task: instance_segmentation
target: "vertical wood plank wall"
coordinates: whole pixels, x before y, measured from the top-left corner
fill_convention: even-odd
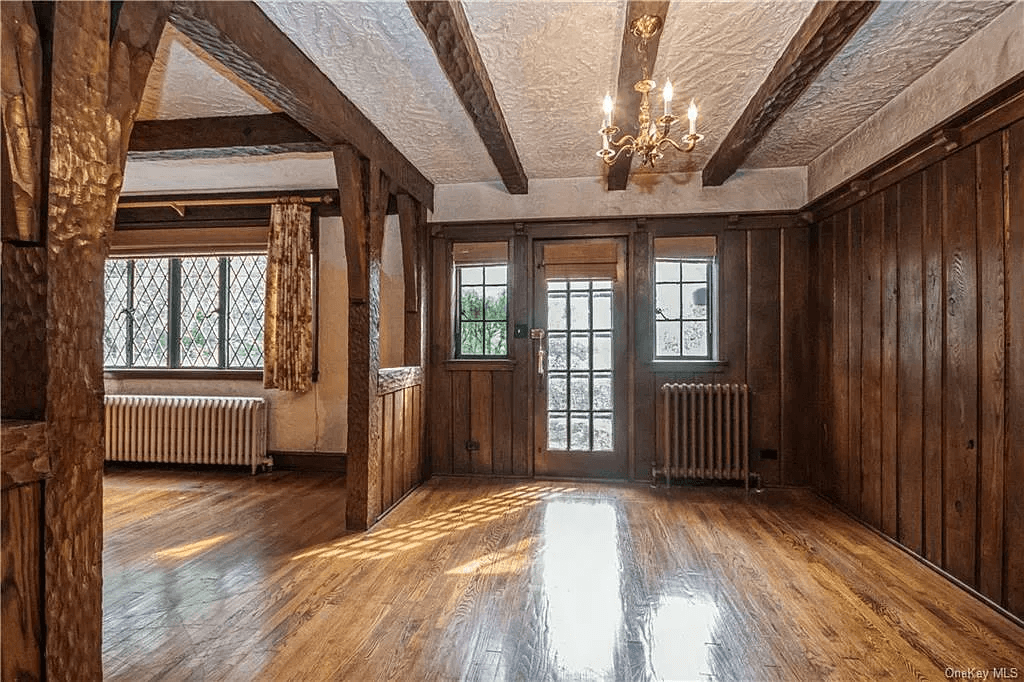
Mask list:
[[[820,272],[812,282],[817,300],[818,372],[821,377],[821,461],[815,463],[812,482],[823,494],[877,529],[1019,616],[1024,616],[1024,391],[1024,123],[1016,122],[821,221],[812,232],[812,258]]]
[[[652,462],[658,455],[657,418],[659,387],[668,381],[747,382],[752,388],[751,466],[767,485],[807,485],[815,424],[806,417],[806,391],[814,391],[812,287],[809,282],[811,235],[810,228],[770,226],[747,230],[720,215],[701,218],[607,221],[591,224],[577,222],[563,232],[543,223],[514,230],[512,226],[482,226],[475,230],[459,228],[458,241],[508,239],[510,244],[510,314],[513,321],[537,325],[531,316],[531,240],[556,234],[567,237],[622,235],[629,236],[629,319],[635,320],[629,354],[634,378],[630,408],[634,422],[632,433],[634,457],[630,478],[649,479]],[[450,360],[452,288],[450,276],[451,241],[442,231],[435,236],[432,262],[431,399],[427,408],[432,472],[437,474],[530,476],[532,472],[532,342],[528,339],[510,339],[510,358],[496,362]],[[720,348],[722,363],[689,369],[679,363],[652,363],[654,307],[651,256],[655,236],[710,234],[718,236]],[[762,450],[776,451],[779,458],[760,460]]]
[[[386,512],[422,481],[426,474],[426,450],[423,446],[423,373],[420,367],[381,369],[376,400],[381,411],[382,432],[380,465],[381,511]]]

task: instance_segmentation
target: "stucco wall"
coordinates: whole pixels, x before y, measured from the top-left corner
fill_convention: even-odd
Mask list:
[[[319,379],[308,394],[297,394],[263,389],[260,381],[161,380],[104,380],[107,394],[201,395],[256,396],[267,398],[270,405],[269,446],[271,451],[290,452],[342,453],[346,451],[348,376],[348,287],[343,228],[341,218],[322,218],[320,222]],[[382,366],[401,365],[403,341],[403,284],[401,246],[397,217],[389,216],[385,234],[382,276],[382,361]]]

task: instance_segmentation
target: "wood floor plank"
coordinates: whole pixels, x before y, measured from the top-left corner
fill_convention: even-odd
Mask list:
[[[104,672],[106,680],[438,680],[669,679],[755,680],[903,678],[945,679],[946,668],[1019,666],[1024,658],[1024,631],[807,490],[746,492],[738,488],[660,488],[622,484],[435,478],[416,489],[367,534],[344,532],[344,478],[287,472],[252,476],[227,473],[110,469],[105,479]]]

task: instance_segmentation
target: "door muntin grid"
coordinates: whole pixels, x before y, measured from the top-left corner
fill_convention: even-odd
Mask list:
[[[611,279],[551,279],[547,281],[547,343],[548,349],[547,372],[547,449],[554,451],[585,452],[609,452],[614,450],[613,331],[613,283]]]

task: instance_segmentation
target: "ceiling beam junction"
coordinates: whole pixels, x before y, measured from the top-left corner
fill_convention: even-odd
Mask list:
[[[788,108],[796,101],[843,46],[857,31],[880,3],[876,1],[819,1],[811,11],[739,118],[703,169],[702,178],[703,186],[718,186],[730,178]]]
[[[408,5],[433,49],[441,66],[477,131],[510,194],[527,194],[528,181],[474,37],[462,4],[458,0],[436,1],[424,1],[408,0]]]
[[[252,2],[202,2],[194,0],[180,0],[174,4],[170,19],[176,28],[237,76],[257,90],[297,123],[330,147],[347,144],[375,163],[402,189],[432,210],[434,186],[284,33]]]

